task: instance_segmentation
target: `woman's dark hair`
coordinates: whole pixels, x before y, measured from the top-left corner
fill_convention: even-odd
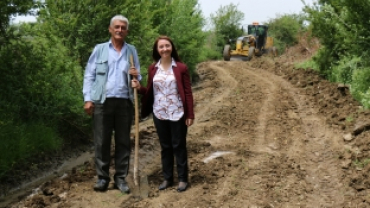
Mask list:
[[[152,56],[154,61],[157,62],[159,61],[161,57],[157,49],[159,40],[166,40],[170,42],[172,47],[172,50],[171,55],[174,60],[178,62],[181,62],[181,60],[178,55],[176,48],[173,42],[169,37],[165,36],[159,36],[156,40],[153,46],[153,51]]]

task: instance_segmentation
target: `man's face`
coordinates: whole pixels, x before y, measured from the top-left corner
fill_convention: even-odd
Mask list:
[[[114,20],[112,24],[109,27],[109,31],[111,35],[112,39],[119,40],[119,41],[123,41],[127,35],[128,34],[127,23],[123,21],[118,20]]]

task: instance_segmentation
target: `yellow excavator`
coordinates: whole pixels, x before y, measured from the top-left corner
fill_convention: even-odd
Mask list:
[[[260,26],[258,22],[254,22],[252,25],[248,25],[248,35],[243,36],[239,37],[235,40],[229,40],[229,43],[236,40],[235,49],[231,49],[231,44],[225,44],[223,52],[223,57],[225,61],[229,61],[233,59],[236,60],[242,60],[247,61],[251,60],[253,56],[260,56],[265,53],[271,53],[275,56],[277,56],[277,52],[275,47],[273,45],[273,38],[267,35],[268,27],[267,25],[261,25]]]

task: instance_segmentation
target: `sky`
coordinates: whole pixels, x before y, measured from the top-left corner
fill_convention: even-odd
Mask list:
[[[221,6],[225,6],[231,4],[238,5],[238,10],[244,13],[244,17],[243,26],[250,24],[256,21],[262,24],[262,23],[274,18],[278,15],[286,14],[299,13],[301,12],[304,5],[300,0],[198,0],[198,2],[205,18],[209,18],[212,13],[214,14]],[[21,22],[36,21],[36,18],[32,16],[19,16],[12,22],[16,23]],[[308,5],[312,5],[315,0],[304,0]]]
[[[221,6],[225,6],[231,4],[237,5],[238,10],[244,13],[244,17],[243,26],[250,24],[253,22],[259,22],[260,24],[274,18],[278,15],[297,13],[297,14],[301,12],[304,5],[301,0],[198,0],[198,2],[205,18],[209,18],[210,14],[214,14]],[[304,0],[305,4],[311,5],[318,0]]]

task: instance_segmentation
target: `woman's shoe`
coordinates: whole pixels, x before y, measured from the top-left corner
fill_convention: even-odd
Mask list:
[[[158,189],[160,190],[164,190],[173,185],[173,182],[165,180],[160,184]]]
[[[178,192],[182,192],[186,190],[188,186],[188,183],[186,182],[179,182],[179,185],[177,189]]]

